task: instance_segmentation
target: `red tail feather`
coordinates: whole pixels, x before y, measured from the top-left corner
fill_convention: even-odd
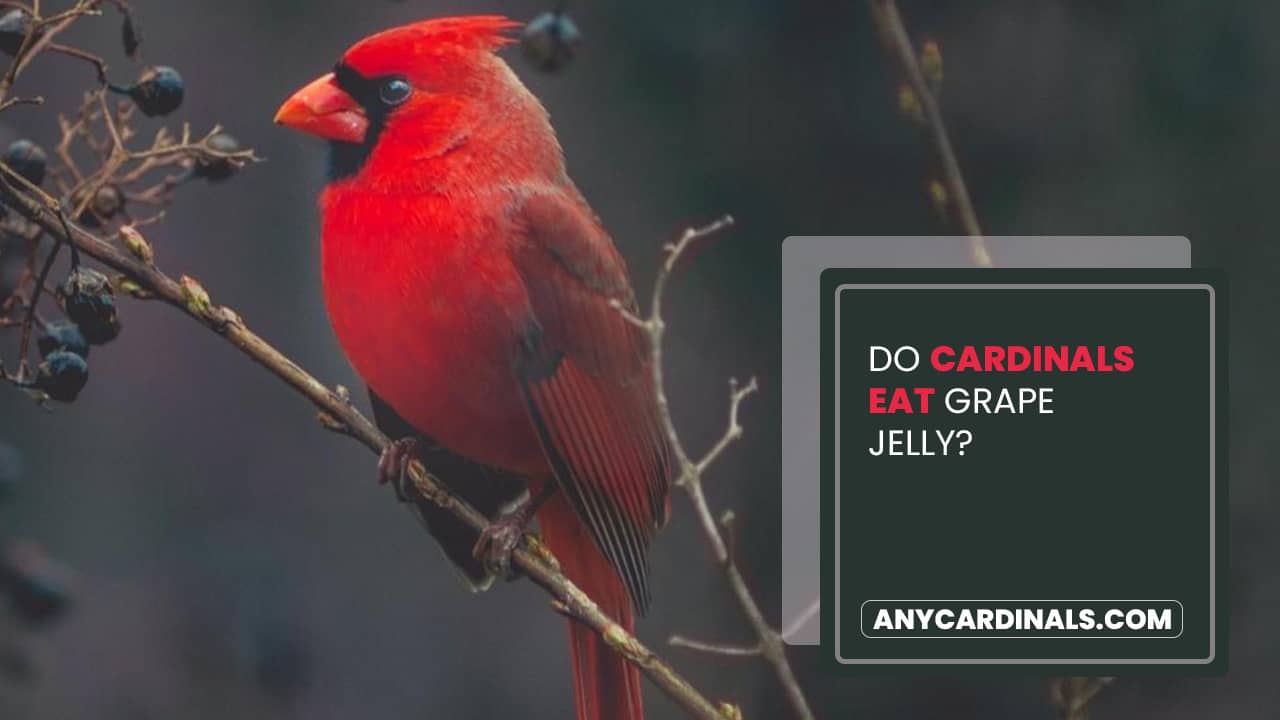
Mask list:
[[[538,514],[543,541],[560,562],[565,575],[590,596],[601,608],[629,632],[634,628],[631,603],[625,588],[604,556],[597,548],[588,530],[562,495],[558,493],[545,503]],[[615,653],[595,632],[579,623],[570,621],[569,629],[574,675],[575,702],[578,720],[644,720],[638,670]]]

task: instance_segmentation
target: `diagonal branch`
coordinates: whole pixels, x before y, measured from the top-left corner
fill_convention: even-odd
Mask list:
[[[985,268],[993,267],[992,259],[986,247],[982,232],[934,93],[927,81],[895,0],[868,0],[872,16],[887,54],[903,77],[919,106],[919,117],[923,122],[940,165],[946,192],[943,200],[958,226],[971,238],[970,249],[971,260],[975,266]]]
[[[1113,677],[1064,677],[1051,679],[1049,688],[1050,702],[1057,710],[1062,720],[1087,720],[1090,702],[1101,690],[1114,681]]]
[[[57,243],[65,243],[124,275],[134,297],[156,299],[182,311],[230,343],[316,406],[332,425],[378,454],[390,440],[350,403],[345,393],[329,388],[248,328],[232,309],[213,304],[206,290],[186,275],[177,280],[125,250],[67,221],[58,204],[46,195],[37,195],[14,184],[8,176],[0,176],[0,194],[7,205],[28,217]],[[726,704],[714,705],[671,666],[605,614],[594,601],[562,574],[554,557],[534,538],[526,535],[525,542],[512,554],[512,563],[552,596],[554,608],[595,630],[620,655],[633,664],[692,717],[709,720],[742,717],[736,707]],[[487,527],[488,520],[415,462],[409,468],[412,481],[424,498],[450,512],[477,531]]]

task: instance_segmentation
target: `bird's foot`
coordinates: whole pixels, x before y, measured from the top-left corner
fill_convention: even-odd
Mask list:
[[[473,555],[484,564],[485,568],[496,576],[512,580],[516,575],[511,566],[511,556],[521,542],[529,524],[537,510],[553,491],[553,487],[547,487],[534,496],[528,496],[513,508],[494,519],[481,533],[473,549]]]
[[[511,579],[516,576],[511,566],[511,556],[520,543],[528,523],[528,517],[522,514],[513,514],[500,516],[482,531],[473,549],[474,556],[481,561],[486,569],[495,576]]]
[[[400,502],[411,502],[416,495],[409,491],[411,484],[408,477],[408,467],[410,462],[417,457],[419,446],[417,438],[408,437],[392,441],[381,453],[377,468],[377,476],[379,485],[391,483]]]

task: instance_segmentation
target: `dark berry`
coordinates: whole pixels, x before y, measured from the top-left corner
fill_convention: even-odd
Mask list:
[[[31,625],[42,625],[52,622],[62,615],[69,604],[69,598],[64,588],[43,578],[31,577],[15,585],[11,592],[11,601],[13,609],[20,618]]]
[[[42,184],[45,178],[47,167],[47,155],[43,149],[29,140],[19,139],[10,144],[3,156],[3,162],[16,172],[34,185],[38,186]]]
[[[110,185],[106,185],[98,189],[90,206],[95,214],[107,219],[112,218],[124,208],[124,196],[117,187]]]
[[[225,158],[215,157],[198,161],[193,171],[194,175],[213,183],[225,181],[234,175],[237,169],[234,163]],[[238,152],[242,149],[238,141],[232,136],[226,133],[218,133],[209,139],[207,144],[210,149],[218,152],[230,154]]]
[[[72,352],[61,350],[57,350],[48,354],[38,368],[38,373],[32,387],[44,392],[52,399],[60,402],[69,403],[73,402],[88,381],[88,366],[84,358]]]
[[[94,197],[88,208],[81,215],[80,222],[89,227],[96,228],[101,227],[104,222],[109,221],[119,214],[125,207],[125,199],[123,194],[117,187],[110,185],[101,186],[95,193]]]
[[[142,38],[141,34],[131,14],[126,14],[124,17],[121,31],[123,48],[127,57],[131,59],[136,59],[137,52],[141,44]]]
[[[313,666],[312,651],[304,628],[296,623],[283,620],[272,622],[259,622],[249,629],[246,660],[262,690],[279,699],[294,697],[306,689],[310,682]]]
[[[70,604],[72,578],[69,570],[49,558],[39,549],[29,546],[19,546],[6,551],[0,571],[0,589],[7,591],[10,607],[16,616],[29,625],[40,626],[56,620],[66,611]]]
[[[9,297],[18,286],[19,281],[23,279],[26,266],[26,253],[23,240],[17,237],[0,235],[0,302]]]
[[[182,103],[185,89],[182,77],[174,68],[166,66],[154,66],[144,70],[135,84],[128,89],[128,93],[142,113],[150,117],[168,115],[180,107]]]
[[[22,476],[22,457],[18,450],[12,446],[0,441],[0,504],[12,497]]]
[[[560,70],[572,60],[582,37],[576,25],[565,13],[552,11],[539,15],[526,26],[521,37],[521,43],[525,56],[538,68],[544,71],[553,72]]]
[[[94,270],[82,267],[74,270],[57,291],[67,317],[78,326],[85,339],[91,344],[100,345],[112,340],[120,333],[121,325],[114,301],[112,286],[105,276]]]
[[[67,321],[56,321],[48,324],[43,328],[37,339],[37,346],[42,356],[47,356],[54,351],[63,350],[71,352],[87,359],[90,350],[90,346],[80,329],[75,323]]]
[[[17,54],[31,28],[31,16],[26,11],[14,8],[0,16],[0,51],[12,57]]]

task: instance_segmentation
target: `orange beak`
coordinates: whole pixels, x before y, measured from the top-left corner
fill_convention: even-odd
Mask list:
[[[368,119],[359,103],[337,85],[333,74],[329,73],[308,84],[293,94],[278,110],[274,120],[278,124],[332,141],[360,144],[364,142],[369,125]]]

